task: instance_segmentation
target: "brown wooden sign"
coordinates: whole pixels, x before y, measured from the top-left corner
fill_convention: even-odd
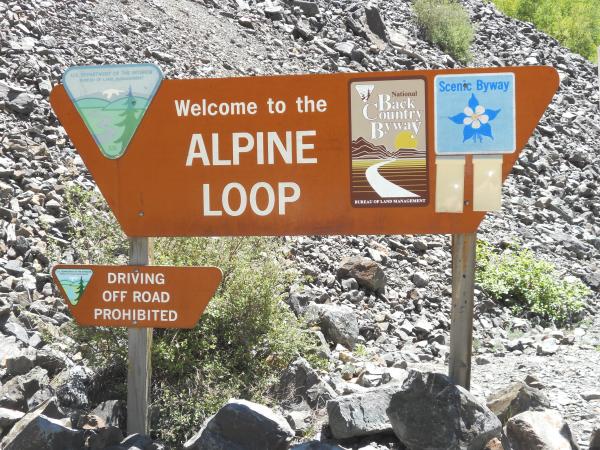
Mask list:
[[[52,276],[75,320],[79,325],[139,328],[190,328],[194,327],[218,287],[222,277],[220,269],[213,267],[118,266],[78,265],[56,265],[52,271]]]
[[[498,204],[500,188],[560,84],[556,70],[548,67],[507,67],[474,69],[210,79],[166,80],[161,83],[133,137],[127,125],[114,142],[130,142],[126,149],[110,158],[103,152],[62,84],[52,89],[51,104],[127,236],[211,236],[234,235],[460,233],[475,232],[486,211]],[[122,111],[118,124],[135,119],[134,109]],[[486,192],[485,196],[474,198],[474,192]],[[99,108],[88,101],[89,108]]]

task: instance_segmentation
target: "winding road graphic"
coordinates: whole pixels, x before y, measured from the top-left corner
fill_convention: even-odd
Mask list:
[[[379,173],[378,169],[383,166],[394,161],[395,160],[386,160],[369,167],[366,171],[365,175],[368,182],[375,192],[382,198],[411,198],[420,197],[420,196],[397,185],[387,180]]]

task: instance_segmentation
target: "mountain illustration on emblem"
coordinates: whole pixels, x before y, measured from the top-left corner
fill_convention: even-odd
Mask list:
[[[138,64],[140,65],[90,66],[73,67],[66,71],[63,77],[65,89],[102,153],[108,158],[115,159],[124,154],[144,116],[162,80],[162,73],[158,67],[152,64]]]

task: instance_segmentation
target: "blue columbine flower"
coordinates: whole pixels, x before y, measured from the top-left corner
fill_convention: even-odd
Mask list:
[[[462,113],[448,118],[456,124],[464,125],[463,134],[463,143],[472,138],[475,144],[479,137],[479,142],[483,142],[483,136],[494,139],[491,126],[489,122],[495,119],[501,110],[495,110],[487,109],[481,105],[473,93],[467,105]]]

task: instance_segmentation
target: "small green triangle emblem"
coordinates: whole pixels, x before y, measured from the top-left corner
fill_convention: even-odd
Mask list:
[[[101,151],[107,158],[116,159],[124,154],[155,94],[163,78],[160,68],[152,64],[135,64],[131,65],[81,66],[69,68],[63,76],[64,87]]]
[[[55,275],[62,287],[72,305],[77,305],[83,294],[93,274],[92,269],[56,269]]]

